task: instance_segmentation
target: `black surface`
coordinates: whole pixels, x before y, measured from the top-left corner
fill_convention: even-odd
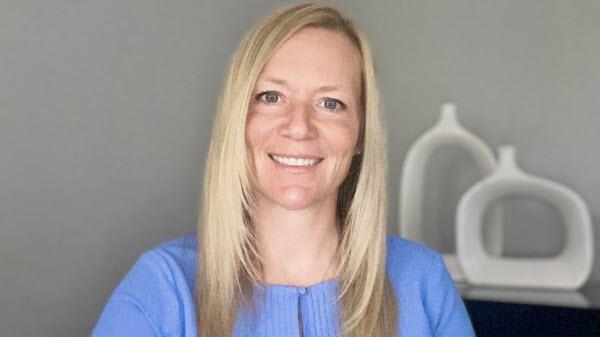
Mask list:
[[[558,337],[600,337],[600,309],[571,308],[567,307],[511,303],[466,299],[464,301],[472,321],[477,337]]]

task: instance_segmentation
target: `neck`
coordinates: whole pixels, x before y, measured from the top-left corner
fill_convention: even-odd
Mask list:
[[[313,207],[301,210],[289,210],[258,200],[256,214],[252,217],[252,221],[263,262],[263,278],[266,283],[305,286],[309,286],[331,278],[335,277],[335,261],[332,261],[338,246],[339,236],[336,224],[336,198],[329,201]]]

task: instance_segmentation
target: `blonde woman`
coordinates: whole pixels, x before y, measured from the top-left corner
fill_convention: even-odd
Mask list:
[[[386,233],[386,161],[383,132],[377,111],[378,101],[371,51],[363,34],[352,22],[329,5],[303,4],[278,9],[261,21],[247,34],[234,56],[220,102],[206,164],[204,188],[198,231],[159,245],[142,255],[111,296],[93,332],[93,336],[182,336],[225,337],[234,336],[295,337],[338,336],[355,337],[374,336],[381,337],[474,336],[466,310],[439,255],[425,247]]]

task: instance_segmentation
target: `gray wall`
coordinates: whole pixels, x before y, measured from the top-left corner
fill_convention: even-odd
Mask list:
[[[0,336],[83,336],[89,334],[109,294],[140,253],[157,243],[195,229],[203,167],[214,111],[228,62],[243,33],[266,12],[278,5],[279,1],[245,2],[228,0],[212,1],[27,1],[7,0],[0,2]],[[411,143],[436,120],[440,103],[450,99],[458,104],[460,120],[492,146],[508,143],[516,145],[521,166],[528,171],[564,183],[581,194],[595,218],[596,233],[600,227],[600,177],[599,134],[600,41],[600,2],[594,1],[416,1],[336,1],[342,10],[363,26],[373,45],[389,131],[391,224],[397,224],[399,177],[404,155]],[[442,251],[453,251],[452,228],[453,209],[459,196],[478,176],[466,154],[451,148],[434,159],[426,188],[427,228],[436,238],[430,244]],[[514,215],[507,227],[507,254],[547,255],[560,250],[561,221],[549,206],[532,200],[506,201]],[[593,279],[600,280],[600,265],[596,264]]]

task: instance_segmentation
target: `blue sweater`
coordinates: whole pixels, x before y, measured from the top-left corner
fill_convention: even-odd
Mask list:
[[[135,264],[113,292],[92,333],[92,337],[167,337],[197,337],[194,296],[197,254],[195,233],[191,233],[176,239],[160,244],[141,255]],[[469,337],[474,335],[467,311],[439,254],[420,244],[403,239],[395,235],[388,235],[386,269],[394,288],[399,305],[399,325],[396,335],[404,337]],[[307,287],[267,284],[264,300],[259,303],[258,315],[253,319],[243,311],[239,314],[234,331],[235,337],[314,337],[339,336],[339,317],[333,302],[339,289],[339,280],[332,279]]]

